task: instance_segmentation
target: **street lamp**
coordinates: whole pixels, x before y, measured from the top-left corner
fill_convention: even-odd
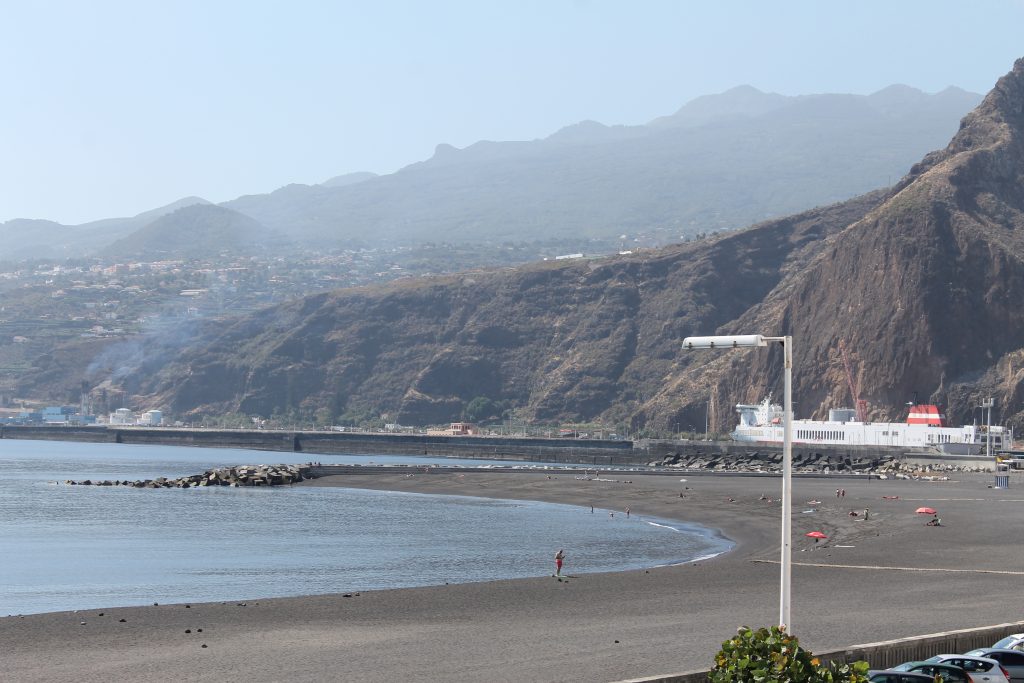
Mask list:
[[[780,343],[784,350],[784,430],[783,453],[780,593],[779,625],[786,627],[792,634],[791,611],[791,571],[792,549],[791,544],[792,452],[792,408],[791,387],[792,365],[792,336],[771,337],[760,335],[736,335],[726,336],[688,337],[683,340],[683,349],[723,349],[761,347],[768,346],[770,342]]]

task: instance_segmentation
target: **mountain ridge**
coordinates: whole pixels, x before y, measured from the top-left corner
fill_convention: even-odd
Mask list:
[[[732,423],[731,405],[781,393],[781,353],[765,352],[685,353],[680,340],[691,334],[734,333],[792,334],[795,341],[794,387],[799,412],[807,417],[850,402],[838,343],[845,342],[873,419],[900,419],[899,410],[913,391],[945,405],[954,421],[969,421],[980,397],[995,396],[1004,422],[1024,426],[1024,279],[1024,61],[1019,59],[941,150],[928,154],[891,188],[705,240],[606,259],[537,264],[509,271],[478,273],[324,294],[285,304],[230,323],[170,361],[160,374],[135,373],[127,381],[142,403],[163,406],[181,414],[327,412],[333,416],[372,412],[417,425],[456,419],[475,396],[516,407],[518,415],[542,422],[597,420],[634,429],[696,424],[710,403],[712,428],[721,432]]]
[[[723,93],[695,98],[671,115],[637,126],[609,126],[589,120],[566,126],[539,140],[500,142],[482,140],[462,149],[440,143],[431,157],[385,175],[345,174],[314,185],[291,184],[265,194],[244,195],[220,204],[254,219],[305,248],[411,245],[439,241],[484,244],[574,239],[603,253],[613,250],[623,233],[645,246],[671,243],[688,236],[742,227],[762,220],[844,200],[887,184],[929,151],[949,139],[960,118],[980,96],[952,88],[932,95],[906,86],[893,86],[869,95],[826,95],[784,96],[741,85]],[[20,258],[94,254],[158,217],[107,219],[77,226],[49,225],[46,231],[8,228],[11,255]],[[156,210],[161,216],[181,207],[174,204]],[[186,198],[185,203],[204,203],[200,198]],[[67,241],[67,249],[53,248]]]

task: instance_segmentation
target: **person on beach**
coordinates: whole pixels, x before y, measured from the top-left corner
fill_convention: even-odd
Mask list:
[[[627,505],[625,508],[625,512],[627,516],[628,519],[630,515],[630,509]]]
[[[565,555],[563,549],[559,549],[554,556],[556,569],[556,576],[560,576],[562,568]]]

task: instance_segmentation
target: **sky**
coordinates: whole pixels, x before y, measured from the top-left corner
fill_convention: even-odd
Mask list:
[[[430,157],[439,142],[462,148],[480,140],[539,139],[581,119],[634,126],[674,112],[689,100],[744,84],[787,95],[833,92],[868,94],[898,82],[932,93],[952,85],[983,94],[1024,55],[1024,0],[852,0],[764,2],[760,0],[429,0],[279,0],[126,0],[0,0],[0,219],[43,218],[69,224],[138,213],[192,195],[219,202],[296,183],[314,184],[350,171],[388,173]]]

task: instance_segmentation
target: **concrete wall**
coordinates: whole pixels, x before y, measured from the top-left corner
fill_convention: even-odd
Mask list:
[[[100,427],[25,426],[15,426],[1,425],[0,430],[0,438],[36,440],[52,440],[82,442],[116,442],[117,434],[115,430],[110,430]]]
[[[467,458],[497,458],[530,462],[561,462],[602,466],[647,464],[647,453],[634,451],[631,441],[557,439],[539,439],[504,437],[473,437],[254,430],[208,430],[126,427],[0,426],[0,438],[167,445],[230,448],[322,454],[382,454],[437,455]]]

